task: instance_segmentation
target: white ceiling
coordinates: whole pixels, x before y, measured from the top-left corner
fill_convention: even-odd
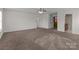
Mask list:
[[[7,8],[5,9],[12,10],[24,12],[32,13],[35,14],[39,14],[37,13],[39,9],[40,8]],[[54,13],[61,10],[71,10],[69,11],[74,10],[79,10],[79,8],[45,8],[47,11],[47,13]]]

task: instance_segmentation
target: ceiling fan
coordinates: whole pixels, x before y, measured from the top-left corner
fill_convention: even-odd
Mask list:
[[[42,14],[47,12],[46,9],[42,8],[41,7],[38,11],[39,14]]]

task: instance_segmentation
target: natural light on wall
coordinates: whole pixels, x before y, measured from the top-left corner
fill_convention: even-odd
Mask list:
[[[2,30],[2,12],[0,10],[0,33]]]

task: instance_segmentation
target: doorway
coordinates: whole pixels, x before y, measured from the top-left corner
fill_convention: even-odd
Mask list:
[[[57,13],[53,13],[51,14],[50,15],[50,28],[56,30],[57,30],[57,29],[58,25],[57,27],[58,23],[57,20],[58,22],[57,17]]]
[[[57,16],[54,16],[53,19],[53,29],[56,29],[57,31]]]
[[[68,32],[72,32],[72,14],[66,14],[65,17],[65,31]]]

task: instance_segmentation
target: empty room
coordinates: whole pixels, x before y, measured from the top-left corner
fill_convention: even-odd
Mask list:
[[[0,8],[0,50],[79,50],[79,8]]]

